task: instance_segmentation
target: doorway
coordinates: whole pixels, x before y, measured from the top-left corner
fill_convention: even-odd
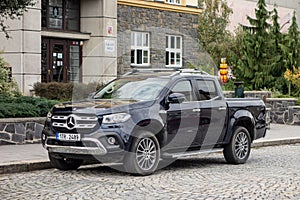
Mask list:
[[[81,56],[82,58],[81,52],[80,41],[72,40],[64,40],[44,38],[42,40],[41,52],[42,50],[42,61],[41,65],[42,77],[42,82],[81,82]]]

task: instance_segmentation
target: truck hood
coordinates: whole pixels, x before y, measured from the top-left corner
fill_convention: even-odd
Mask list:
[[[155,101],[145,101],[129,100],[125,100],[103,99],[99,100],[91,99],[87,99],[89,100],[85,100],[74,102],[67,102],[55,105],[52,110],[53,113],[59,112],[86,113],[91,113],[102,114],[120,112],[125,112],[132,109],[138,109],[147,107],[151,106],[154,102]]]

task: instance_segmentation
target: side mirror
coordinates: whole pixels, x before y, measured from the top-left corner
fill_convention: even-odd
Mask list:
[[[185,95],[181,93],[173,93],[169,95],[167,101],[169,103],[179,103],[179,104],[183,102],[185,99]]]
[[[93,92],[88,95],[88,99],[92,99],[92,98],[96,93],[97,92]]]

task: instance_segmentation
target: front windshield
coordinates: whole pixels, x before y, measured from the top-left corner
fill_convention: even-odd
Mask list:
[[[125,78],[117,79],[112,82],[103,88],[95,94],[93,98],[96,99],[111,99],[134,100],[141,101],[148,100],[154,100],[158,96],[161,91],[166,85],[168,83],[168,79],[160,78],[154,77],[156,78],[147,78],[139,77],[131,78]]]

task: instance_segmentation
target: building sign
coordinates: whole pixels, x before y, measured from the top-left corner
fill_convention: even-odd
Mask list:
[[[113,40],[105,40],[105,52],[114,52],[115,50],[115,41]]]
[[[109,35],[113,35],[113,26],[108,26],[107,29],[107,34]]]

